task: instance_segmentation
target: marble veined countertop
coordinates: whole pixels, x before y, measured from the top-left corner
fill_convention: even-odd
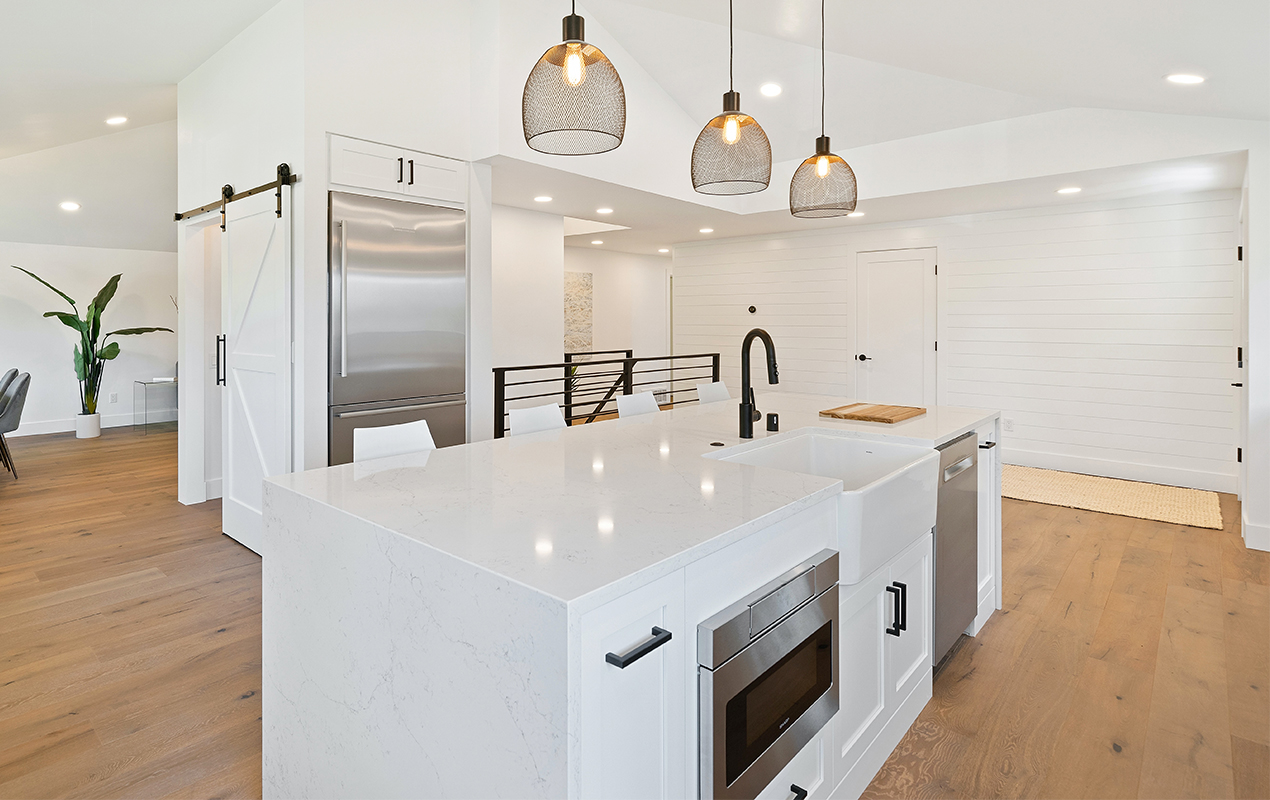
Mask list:
[[[649,581],[836,495],[842,488],[837,480],[703,458],[715,442],[739,445],[737,400],[557,430],[273,477],[269,483],[417,541],[566,602],[629,583],[636,572]],[[851,402],[842,398],[770,392],[758,395],[759,410],[779,413],[782,433],[813,426],[852,435],[936,446],[997,418],[997,412],[949,407],[930,408],[926,415],[896,424],[852,422],[818,418],[818,411]],[[755,440],[768,436],[761,421],[755,424]]]

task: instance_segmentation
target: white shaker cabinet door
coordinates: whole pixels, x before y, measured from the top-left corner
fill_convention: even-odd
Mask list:
[[[405,160],[405,192],[410,195],[425,199],[438,200],[461,205],[466,202],[467,180],[467,163],[456,160],[408,150],[404,152]]]
[[[665,798],[680,795],[684,787],[687,749],[684,710],[686,659],[696,639],[684,627],[684,574],[682,570],[620,597],[584,616],[581,622],[581,796],[585,798]],[[610,662],[609,653],[617,660],[629,660],[624,668]],[[649,648],[665,639],[665,634],[655,634],[654,628],[671,636],[653,649]],[[648,653],[629,661],[643,649]]]
[[[834,719],[833,753],[836,762],[834,772],[839,780],[856,763],[889,718],[885,672],[885,641],[884,626],[888,623],[891,606],[888,595],[884,590],[889,573],[882,568],[854,586],[840,586],[840,708]]]
[[[888,585],[895,591],[886,592],[889,606],[886,616],[887,623],[893,631],[898,618],[901,628],[897,635],[885,635],[887,650],[887,704],[894,709],[907,697],[920,681],[928,677],[931,672],[933,579],[932,536],[928,534],[895,559],[890,565]]]
[[[388,192],[405,193],[407,176],[407,151],[386,145],[338,136],[332,136],[330,142],[330,183]]]

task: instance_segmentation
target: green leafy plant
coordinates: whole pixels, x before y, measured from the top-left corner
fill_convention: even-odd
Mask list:
[[[75,300],[30,271],[15,265],[12,267],[25,273],[54,292],[70,304],[73,313],[54,311],[44,312],[43,317],[55,317],[79,334],[81,340],[74,348],[74,367],[79,384],[82,414],[93,414],[97,412],[98,395],[105,363],[116,358],[120,351],[119,343],[106,341],[113,336],[139,335],[159,331],[174,332],[168,327],[143,327],[125,328],[101,334],[101,315],[115,294],[122,275],[115,274],[98,293],[81,317]]]

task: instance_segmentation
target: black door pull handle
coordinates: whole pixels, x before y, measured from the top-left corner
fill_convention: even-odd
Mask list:
[[[408,185],[414,185],[414,159],[409,159],[409,178]]]
[[[399,172],[398,183],[404,183],[404,157],[398,157],[399,167]]]
[[[899,623],[901,616],[901,601],[900,590],[894,586],[886,586],[885,591],[892,595],[893,603],[893,612],[892,617],[894,622],[884,630],[886,633],[893,636],[899,637],[902,630]]]
[[[857,360],[862,362],[870,360],[874,360],[870,357],[869,357],[864,354],[859,354],[856,358]]]
[[[224,361],[222,354],[226,349],[226,335],[218,335],[216,338],[216,385],[226,385],[226,373]]]
[[[794,784],[789,788],[792,794],[793,800],[806,800],[808,795],[808,791]]]
[[[653,626],[651,630],[651,637],[621,655],[611,652],[607,653],[605,659],[608,663],[623,669],[665,644],[672,639],[672,633],[659,627]]]
[[[1238,387],[1242,388],[1244,383],[1240,382],[1235,382],[1237,383],[1231,383],[1232,388],[1233,387]]]
[[[899,617],[898,628],[901,632],[907,630],[907,587],[905,583],[896,581],[892,584],[899,588],[900,594],[900,613]]]

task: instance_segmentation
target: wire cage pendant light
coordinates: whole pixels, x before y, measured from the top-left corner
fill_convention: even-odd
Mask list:
[[[803,218],[823,218],[847,215],[855,210],[857,203],[857,185],[855,173],[845,160],[830,151],[830,138],[824,134],[825,124],[825,47],[824,16],[825,4],[822,0],[821,16],[822,28],[822,106],[821,113],[822,131],[816,142],[815,154],[803,162],[796,170],[790,184],[790,211],[793,216]]]
[[[732,27],[732,2],[729,0],[729,91],[723,95],[723,112],[709,121],[702,130],[694,144],[691,163],[691,175],[694,189],[699,193],[717,195],[734,195],[758,192],[766,188],[770,182],[772,160],[770,143],[762,128],[754,118],[740,111],[740,94],[732,89],[733,38]]]
[[[623,142],[626,116],[624,87],[616,69],[600,49],[584,41],[584,19],[574,13],[563,18],[563,42],[547,50],[534,66],[527,79],[522,97],[522,122],[526,142],[533,150],[556,155],[585,155],[602,153],[615,149]]]

